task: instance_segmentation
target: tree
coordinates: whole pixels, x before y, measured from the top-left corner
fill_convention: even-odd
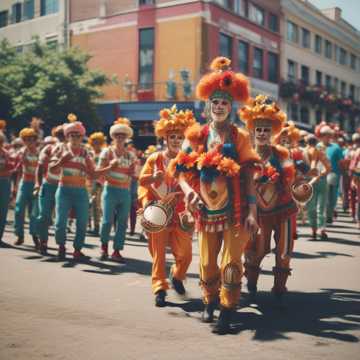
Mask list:
[[[106,75],[99,71],[89,70],[88,63],[91,57],[77,48],[72,48],[62,51],[58,51],[46,45],[41,45],[37,39],[29,51],[19,55],[5,40],[0,43],[0,116],[8,120],[8,128],[14,128],[18,130],[28,124],[32,116],[40,116],[44,121],[47,129],[66,121],[67,114],[74,112],[90,131],[101,128],[101,123],[96,114],[96,100],[102,96],[100,88],[111,81]]]

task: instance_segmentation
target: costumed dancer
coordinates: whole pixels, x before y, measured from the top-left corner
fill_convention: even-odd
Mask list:
[[[38,137],[36,132],[31,128],[25,128],[20,131],[19,135],[25,146],[19,152],[16,160],[18,173],[17,182],[14,187],[13,191],[16,195],[15,215],[15,234],[18,238],[14,245],[20,245],[24,243],[24,229],[25,211],[27,207],[30,219],[30,224],[29,228],[36,250],[39,250],[39,242],[36,230],[36,214],[33,210],[36,200],[33,193],[35,182],[35,173],[38,162],[39,150],[37,146]]]
[[[40,242],[40,252],[43,256],[47,254],[47,246],[49,234],[49,227],[51,224],[53,211],[55,207],[55,197],[60,177],[60,170],[55,171],[49,170],[49,164],[52,157],[58,151],[60,151],[65,139],[63,125],[60,125],[52,129],[52,136],[53,140],[52,143],[46,144],[48,137],[45,138],[45,146],[40,152],[38,166],[36,172],[36,183],[34,189],[34,194],[38,196],[38,206],[37,231]]]
[[[98,237],[99,233],[101,213],[101,202],[102,186],[102,182],[98,180],[90,179],[89,185],[90,189],[91,198],[90,203],[91,210],[89,218],[90,220],[90,229],[91,227],[91,219],[93,219],[94,225],[93,231],[91,233]],[[91,134],[88,140],[88,142],[92,150],[91,152],[94,161],[96,165],[98,164],[100,157],[101,152],[106,145],[106,139],[105,135],[101,132],[96,132]]]
[[[351,205],[353,216],[354,221],[356,221],[360,230],[360,134],[358,133],[353,135],[354,148],[351,153],[351,158],[349,167],[351,179],[351,190],[354,192],[354,196],[350,199],[353,203]]]
[[[117,163],[105,177],[105,183],[102,198],[102,205],[103,215],[100,232],[101,248],[101,259],[104,260],[108,259],[108,244],[110,237],[111,227],[116,217],[116,228],[111,259],[124,264],[125,260],[120,252],[124,247],[127,224],[131,204],[130,189],[131,180],[134,173],[136,158],[134,154],[126,150],[125,145],[126,140],[133,136],[133,131],[127,118],[118,118],[110,128],[110,136],[113,141],[111,145],[103,150],[99,159],[99,167],[107,166],[113,162]]]
[[[55,195],[56,203],[55,236],[56,242],[59,246],[58,255],[58,259],[62,261],[66,258],[66,232],[67,222],[70,210],[74,208],[76,220],[76,232],[74,242],[74,249],[73,256],[74,260],[82,260],[87,257],[80,251],[84,245],[89,212],[89,199],[86,184],[87,176],[91,176],[96,177],[104,174],[117,164],[111,163],[108,167],[95,170],[95,166],[91,156],[86,148],[82,143],[86,131],[83,125],[74,114],[69,114],[68,119],[70,122],[63,125],[64,133],[67,142],[51,159],[49,167],[50,171],[56,172],[61,168],[59,185]]]
[[[179,174],[179,182],[186,196],[187,206],[196,214],[199,240],[200,260],[200,283],[203,294],[204,309],[201,321],[208,323],[213,322],[215,310],[220,299],[220,315],[213,329],[213,333],[224,334],[229,333],[233,315],[240,298],[243,271],[242,256],[251,233],[257,232],[255,189],[253,179],[255,164],[259,159],[252,147],[248,133],[232,124],[230,117],[233,101],[246,102],[249,96],[248,81],[242,74],[233,72],[230,68],[231,61],[223,56],[213,60],[210,66],[211,72],[202,77],[196,88],[197,96],[200,100],[206,101],[206,112],[208,123],[202,127],[195,125],[186,132],[187,140],[183,151],[176,158],[176,169]],[[221,248],[223,248],[220,267],[217,262]],[[201,207],[197,213],[196,207]]]
[[[331,168],[330,164],[326,156],[325,152],[317,147],[318,138],[312,134],[307,137],[307,146],[304,150],[304,158],[310,169],[306,175],[313,185],[313,195],[311,199],[307,204],[306,207],[308,214],[308,220],[312,230],[312,237],[315,241],[317,238],[317,232],[319,228],[321,240],[327,240],[325,215],[327,200],[327,184],[326,175],[330,172]]]
[[[162,224],[156,232],[150,231],[150,228],[144,226],[144,221],[142,224],[147,233],[148,247],[153,260],[152,269],[152,289],[155,296],[155,306],[162,307],[166,305],[166,291],[169,287],[167,280],[166,267],[166,247],[169,245],[176,261],[169,272],[172,286],[178,294],[185,294],[183,282],[192,259],[192,230],[184,229],[181,224],[181,217],[185,210],[184,196],[175,178],[167,172],[170,160],[176,157],[181,148],[184,138],[184,132],[187,127],[193,124],[195,120],[191,111],[177,111],[175,104],[171,109],[163,109],[160,113],[160,118],[155,124],[155,133],[157,137],[166,141],[163,150],[151,154],[146,160],[139,177],[138,197],[144,211],[143,216],[149,214],[155,222],[163,220],[156,218],[156,211],[158,206],[166,209],[164,216],[167,222]]]
[[[253,134],[256,149],[262,160],[260,170],[256,175],[256,191],[258,210],[258,217],[260,229],[260,233],[251,239],[245,253],[245,264],[248,290],[251,298],[255,300],[257,289],[257,284],[262,260],[271,250],[271,240],[273,232],[276,245],[275,254],[275,266],[273,267],[274,283],[272,290],[276,300],[281,304],[286,288],[287,279],[290,274],[290,263],[293,246],[293,235],[291,218],[297,213],[297,207],[292,197],[290,188],[295,178],[295,168],[289,156],[288,150],[282,146],[273,144],[272,138],[280,132],[286,120],[286,114],[273,102],[266,96],[259,95],[248,105],[239,110],[240,117],[246,124],[247,129]]]
[[[11,196],[11,174],[14,167],[14,159],[11,158],[10,153],[6,150],[4,146],[6,142],[6,137],[3,131],[6,125],[4,120],[0,120],[0,247],[3,243],[2,239],[6,223],[8,210],[9,205]]]

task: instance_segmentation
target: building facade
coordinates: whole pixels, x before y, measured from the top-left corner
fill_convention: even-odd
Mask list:
[[[283,107],[287,110],[289,117],[293,120],[312,127],[323,120],[337,122],[344,130],[353,131],[360,123],[360,32],[343,19],[339,8],[320,10],[307,1],[303,0],[282,0],[282,9],[283,15],[281,24],[283,36],[281,64],[281,70],[282,82],[280,86],[280,96]]]
[[[34,37],[38,37],[40,41],[55,47],[66,47],[68,42],[68,31],[67,27],[68,21],[68,6],[69,0],[1,0],[0,5],[0,40],[7,39],[12,45],[16,47],[19,52],[25,51],[34,41]]]

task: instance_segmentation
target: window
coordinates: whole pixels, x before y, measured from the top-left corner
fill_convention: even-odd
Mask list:
[[[256,78],[262,78],[263,76],[263,50],[256,48],[254,48],[253,70],[253,76]]]
[[[262,26],[266,25],[265,24],[265,11],[261,8],[251,3],[249,5],[249,19],[254,22]]]
[[[298,26],[295,24],[289,21],[287,23],[287,39],[293,42],[298,43],[299,34],[298,33]]]
[[[316,73],[316,84],[317,86],[321,86],[322,84],[322,72],[317,70]]]
[[[332,43],[330,41],[326,40],[325,43],[325,55],[328,59],[332,59]]]
[[[310,36],[310,31],[304,28],[302,30],[302,46],[305,48],[310,48],[311,37]]]
[[[155,1],[153,0],[139,0],[139,6],[146,5],[153,5]]]
[[[0,14],[0,28],[5,27],[8,25],[8,11],[1,11]]]
[[[307,85],[309,84],[309,67],[302,65],[301,68],[301,79],[304,84]]]
[[[231,5],[229,0],[215,0],[215,2],[222,6],[226,8],[230,8],[231,10]]]
[[[346,82],[342,81],[341,82],[341,95],[343,98],[346,97],[346,86],[347,86]]]
[[[330,75],[326,75],[325,80],[325,85],[328,90],[330,90],[332,86],[331,82],[332,80]]]
[[[316,110],[316,115],[315,113],[316,119],[316,123],[319,124],[322,120],[322,110]]]
[[[345,49],[341,48],[340,49],[340,64],[343,65],[347,65],[347,53]]]
[[[355,86],[352,84],[350,84],[349,89],[349,96],[353,101],[355,98]]]
[[[301,107],[300,112],[300,119],[301,123],[308,123],[310,122],[309,115],[309,109],[306,107]]]
[[[58,0],[41,0],[41,5],[40,12],[41,16],[49,15],[50,14],[57,13],[59,10],[59,5]]]
[[[139,32],[139,81],[140,87],[144,89],[148,89],[153,87],[153,76],[154,54],[154,30],[152,27],[147,29],[141,29]]]
[[[242,16],[247,17],[248,13],[247,1],[245,0],[235,0],[234,3],[234,10],[238,15]]]
[[[319,54],[323,53],[322,52],[322,39],[319,35],[315,35],[315,52]]]
[[[288,80],[295,81],[297,78],[297,65],[294,61],[290,60],[288,60]]]
[[[335,77],[334,80],[334,89],[336,94],[338,93],[339,89],[339,82],[338,78]]]
[[[17,23],[21,22],[22,16],[22,4],[20,3],[16,3],[12,5],[12,23]]]
[[[268,79],[270,82],[277,83],[278,81],[278,65],[279,67],[278,60],[278,55],[274,53],[270,52],[268,54]]]
[[[268,25],[270,30],[274,32],[278,32],[279,28],[278,23],[278,17],[274,14],[270,13],[269,16],[269,21]]]
[[[34,0],[25,0],[24,3],[24,7],[23,12],[24,10],[23,19],[25,20],[29,20],[34,18]]]
[[[355,55],[353,54],[351,54],[350,61],[350,63],[351,69],[356,70],[356,61],[357,59]]]
[[[229,36],[222,33],[220,33],[220,55],[223,56],[228,57],[230,60],[232,57],[232,38]]]
[[[240,72],[245,73],[243,74],[248,74],[249,70],[249,46],[246,42],[240,41],[239,40],[238,54],[239,64],[239,68]]]
[[[291,119],[295,121],[298,121],[298,105],[296,103],[292,103],[291,106],[291,112],[290,110],[291,115]]]

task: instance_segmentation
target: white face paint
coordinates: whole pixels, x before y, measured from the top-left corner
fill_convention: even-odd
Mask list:
[[[210,109],[211,113],[211,117],[213,121],[219,123],[223,123],[228,117],[231,111],[231,105],[230,101],[227,100],[222,98],[213,98],[211,101],[211,107]]]
[[[258,146],[269,145],[271,144],[272,128],[270,127],[256,127],[255,130],[255,145]]]
[[[280,145],[281,145],[287,148],[288,149],[292,148],[291,147],[291,140],[287,137],[289,136],[284,135],[282,136],[280,136]]]
[[[71,145],[77,147],[75,146],[80,146],[82,142],[83,138],[83,137],[80,133],[76,132],[72,132],[68,134],[66,138],[67,138],[67,140]]]
[[[183,142],[185,138],[183,134],[178,132],[171,132],[167,135],[166,139],[167,145],[170,151],[174,153],[178,153],[181,149]]]

